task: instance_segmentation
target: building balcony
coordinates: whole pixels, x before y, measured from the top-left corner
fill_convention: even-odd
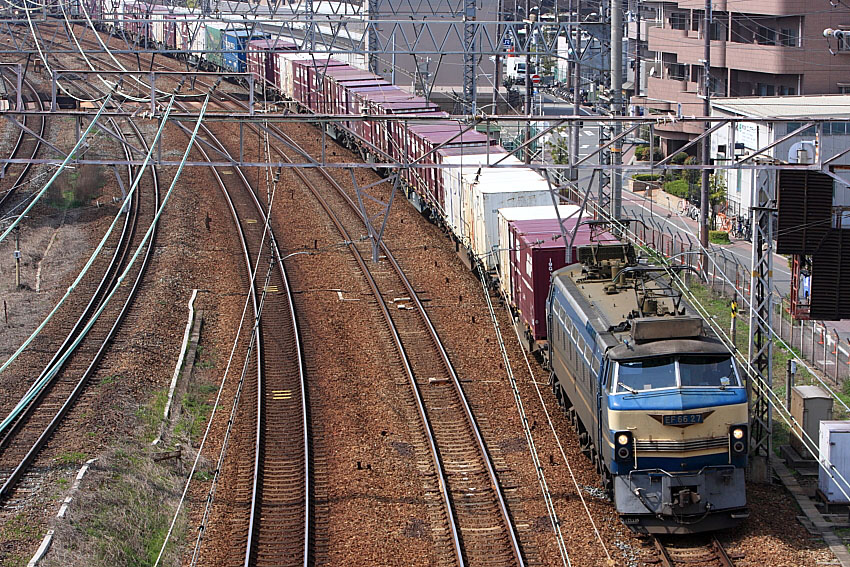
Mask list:
[[[742,43],[722,41],[711,41],[711,67],[716,68],[729,68],[737,70],[776,74],[794,74],[806,72],[802,49],[795,47]],[[701,66],[704,58],[704,45],[702,39],[689,37],[687,31],[653,27],[648,30],[648,49],[652,51],[676,54],[676,61],[680,63]]]
[[[729,7],[734,12],[745,12],[749,14],[770,15],[778,15],[778,16],[799,14],[811,11],[811,4],[802,0],[748,0],[743,11],[741,3],[732,2],[727,4],[727,0],[714,0],[712,6],[714,11],[723,12],[729,11]],[[673,0],[678,7],[683,9],[704,10],[705,6],[704,0]]]
[[[644,41],[648,38],[648,30],[651,28],[662,27],[662,22],[658,20],[641,20],[640,25],[641,40]],[[631,21],[627,23],[627,38],[633,40],[637,40],[637,22]]]

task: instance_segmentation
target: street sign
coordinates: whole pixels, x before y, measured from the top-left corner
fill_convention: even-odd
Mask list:
[[[531,77],[531,81],[533,85],[539,85],[541,81],[541,79],[539,75],[537,74],[533,74]]]

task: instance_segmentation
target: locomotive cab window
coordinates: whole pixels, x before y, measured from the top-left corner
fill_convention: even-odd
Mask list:
[[[730,356],[691,355],[693,356],[680,356],[679,361],[679,369],[682,387],[735,387],[740,385],[736,370]]]
[[[668,388],[689,388],[693,387],[714,388],[740,387],[741,383],[734,363],[729,355],[683,355],[679,356],[663,356],[637,360],[624,360],[616,363],[616,379],[612,380],[612,393],[631,393]]]
[[[658,357],[649,359],[619,362],[617,371],[616,392],[632,392],[644,390],[651,390],[665,388],[673,388],[677,386],[675,362],[673,357]]]

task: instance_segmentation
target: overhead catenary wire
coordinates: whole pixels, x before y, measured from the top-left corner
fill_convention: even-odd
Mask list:
[[[74,158],[77,151],[82,145],[102,114],[105,110],[112,98],[114,91],[110,91],[105,100],[91,121],[89,125],[48,182],[37,194],[32,201],[2,235],[0,235],[0,242],[2,242],[22,220],[25,216],[35,205],[38,201],[47,191],[63,170],[67,167],[69,162]]]
[[[112,289],[106,296],[98,308],[72,343],[50,371],[44,374],[43,378],[30,388],[29,392],[18,403],[6,418],[0,424],[0,432],[8,427],[32,400],[34,396],[52,380],[66,361],[90,331],[123,283],[141,252],[149,241],[171,195],[185,163],[189,150],[187,149],[186,156],[177,171],[170,187],[139,245],[128,261],[124,270],[118,278]],[[204,106],[198,120],[198,126],[202,120],[205,110]]]
[[[568,567],[572,565],[564,538],[561,529],[561,523],[559,519],[552,494],[549,488],[533,437],[522,400],[507,352],[499,324],[487,289],[486,278],[479,263],[478,269],[479,277],[488,308],[489,313],[505,369],[518,411],[529,450],[552,527],[563,565]],[[608,551],[603,542],[602,547],[609,559]]]
[[[274,182],[268,203],[263,231],[255,262],[249,273],[249,290],[255,285],[266,237],[269,236],[269,243],[272,248],[269,270],[252,327],[251,337],[233,400],[231,412],[219,456],[218,463],[209,491],[204,513],[198,528],[198,534],[193,552],[192,565],[196,564],[202,540],[210,514],[223,461],[227,451],[228,444],[248,366],[247,362],[254,347],[264,300],[274,260],[277,255],[271,237],[271,214],[278,183]],[[158,567],[164,555],[166,547],[173,534],[182,508],[205,446],[210,434],[213,422],[219,407],[240,339],[243,325],[246,319],[252,296],[251,291],[246,296],[240,321],[222,377],[214,405],[208,419],[207,426],[196,454],[192,467],[187,476],[181,496],[176,507],[171,523],[153,567]]]
[[[171,111],[173,103],[173,98],[169,103],[163,115],[160,126],[152,142],[149,146],[149,150],[122,203],[121,207],[98,244],[72,284],[67,288],[66,292],[40,324],[12,355],[0,366],[0,373],[7,369],[12,363],[40,333],[55,314],[77,287],[104,248],[109,237],[116,226],[120,217],[120,213],[127,206],[134,195],[152,157],[154,149],[164,129]],[[4,426],[0,423],[0,432]]]

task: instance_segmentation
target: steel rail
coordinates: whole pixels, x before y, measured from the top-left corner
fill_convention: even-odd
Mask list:
[[[305,567],[309,565],[311,549],[310,544],[310,503],[311,491],[310,480],[311,472],[310,465],[311,461],[305,365],[302,352],[302,342],[297,323],[293,295],[276,239],[263,207],[240,167],[231,167],[237,174],[267,230],[270,246],[276,263],[277,269],[286,291],[286,300],[289,311],[289,319],[294,337],[295,346],[294,353],[298,361],[299,385],[301,393],[301,415],[302,441],[304,449],[304,530],[302,559],[301,563]],[[257,402],[257,433],[255,439],[255,455],[247,541],[244,562],[245,566],[251,565],[256,558],[254,543],[257,536],[258,504],[262,495],[262,488],[260,480],[260,456],[264,451],[265,438],[262,430],[264,385],[263,372],[262,329],[259,325],[256,330],[257,364],[258,373]],[[251,291],[254,304],[255,320],[264,321],[257,304],[256,293],[253,271],[246,237],[239,220],[240,218],[226,185],[215,167],[212,169],[228,203],[234,221],[238,228],[251,284]],[[206,126],[200,126],[214,142],[220,152],[227,154],[227,150]],[[210,157],[200,143],[197,147],[206,160]]]
[[[518,565],[524,565],[524,561],[514,527],[489,453],[468,401],[460,384],[458,376],[436,331],[414,289],[390,251],[382,243],[382,249],[411,297],[415,299],[415,303],[431,338],[449,375],[460,400],[466,418],[474,434],[476,444],[486,468],[490,484],[498,501],[498,505],[511,543],[512,552]],[[447,506],[447,513],[451,519],[454,548],[460,564],[465,565],[459,536],[451,505],[451,499],[444,471],[440,474],[442,488]],[[401,345],[399,336],[376,284],[369,273],[368,279],[382,309],[391,327],[391,332],[398,343],[406,368],[412,373],[409,360]],[[328,173],[320,169],[322,174],[344,198],[362,220],[362,215],[351,199]],[[427,420],[432,454],[438,455],[431,425]],[[424,404],[417,386],[417,403],[421,416],[425,413]],[[298,151],[310,161],[315,163],[314,159],[299,148]],[[302,172],[296,169],[295,172],[310,186]],[[234,97],[229,97],[238,105],[245,105]],[[275,138],[286,137],[283,133],[278,131]],[[440,459],[435,458],[438,467],[443,468]],[[362,262],[362,257],[357,253],[358,263]],[[368,269],[363,262],[364,273],[368,273]],[[352,250],[356,250],[352,243],[348,245]],[[298,147],[294,141],[289,142],[294,147]],[[332,213],[329,207],[323,204],[326,210]],[[246,564],[251,554],[246,554]],[[344,235],[347,241],[352,241],[349,237]],[[283,155],[279,148],[274,150]],[[238,167],[233,169],[241,172]],[[338,223],[338,228],[344,228]],[[211,139],[216,140],[211,134]]]
[[[489,454],[478,426],[453,366],[433,324],[412,285],[389,249],[382,242],[380,247],[405,287],[409,296],[413,299],[432,340],[452,380],[453,385],[461,401],[466,417],[475,437],[479,450],[487,469],[491,485],[497,497],[500,510],[510,539],[513,553],[518,565],[524,565],[524,561],[517,537]],[[447,513],[452,520],[452,528],[453,541],[458,554],[459,564],[464,565],[461,540],[451,504],[450,490],[444,470],[440,471],[440,483],[447,506]],[[395,339],[400,339],[380,293],[358,250],[356,255],[358,262],[365,271],[376,298],[391,327]],[[333,177],[320,168],[318,170],[364,223],[362,214],[357,206]],[[402,345],[399,341],[398,346],[405,361],[405,365],[417,393],[417,404],[421,414],[425,411],[423,401]],[[295,141],[278,130],[277,136],[288,139],[290,145],[309,160],[316,161],[307,153]],[[427,416],[424,421],[427,425],[429,433],[429,442],[437,453],[433,429]],[[305,175],[299,169],[293,170],[307,183]],[[330,207],[323,203],[323,208],[335,217]],[[346,231],[342,235],[348,242],[352,240]],[[437,459],[438,466],[442,469],[442,459]],[[354,245],[350,243],[349,248],[354,249]],[[285,155],[276,148],[280,155]]]
[[[96,311],[105,295],[111,290],[118,275],[119,267],[126,259],[130,251],[130,244],[137,225],[137,217],[136,212],[139,207],[139,191],[134,194],[134,200],[126,216],[112,256],[100,281],[74,325],[34,383],[39,383],[51,372],[68,350],[92,315]],[[28,418],[47,393],[47,388],[43,388],[22,413],[5,432],[0,429],[0,451],[4,450],[10,441],[19,431],[18,426]],[[110,118],[109,120],[117,132],[120,132],[117,121]],[[129,179],[133,179],[133,168],[128,166],[128,173]],[[154,177],[154,187],[158,198],[158,180]],[[130,157],[130,150],[125,146],[121,146],[126,155]],[[136,135],[141,136],[139,131]]]
[[[414,302],[428,330],[431,340],[439,351],[441,359],[450,375],[454,386],[460,398],[467,418],[474,433],[479,450],[486,464],[491,485],[497,497],[502,516],[509,534],[514,555],[518,565],[525,565],[517,535],[506,504],[493,464],[482,435],[453,365],[437,332],[414,288],[404,273],[394,256],[383,241],[379,246],[402,281],[409,296]],[[347,202],[365,225],[366,220],[358,207],[335,179],[321,167],[317,170],[335,189]],[[290,145],[298,151],[309,161],[317,163],[315,159],[302,149],[295,140],[278,130],[277,135],[289,140]],[[235,97],[233,102],[239,102]]]
[[[0,198],[0,210],[23,183],[25,178],[34,163],[30,161],[23,164],[24,166],[22,170],[12,185]],[[15,145],[10,155],[10,160],[15,159],[23,143],[26,133],[21,129]],[[24,79],[22,82],[34,95],[40,110],[44,111],[44,105],[35,88],[30,81]],[[34,148],[29,159],[34,161],[41,147],[41,140],[36,137]],[[41,116],[40,127],[38,133],[38,137],[43,137],[45,132],[47,119],[46,116]],[[0,68],[3,80],[11,85],[11,81],[2,72]],[[26,115],[23,116],[24,126],[26,123]]]
[[[734,567],[735,564],[715,535],[711,534],[708,544],[696,546],[692,549],[695,551],[705,550],[714,556],[714,559],[720,563],[721,567]],[[677,561],[671,554],[663,542],[657,536],[652,536],[652,541],[655,548],[658,553],[662,567],[676,567],[677,563],[692,563],[696,561],[692,558],[688,558],[688,560]]]
[[[288,278],[281,260],[278,245],[269,226],[270,245],[278,261],[278,271],[287,291],[287,300],[289,304],[293,333],[295,337],[301,388],[303,445],[305,450],[304,491],[304,518],[303,565],[308,566],[310,552],[309,507],[310,493],[310,465],[308,415],[306,405],[306,381],[302,356],[301,341],[295,317],[294,304]],[[255,457],[247,543],[246,547],[245,564],[249,564],[252,556],[259,485],[260,456],[264,439],[262,433],[263,416],[262,411],[264,378],[263,373],[263,346],[261,327],[257,325],[253,343],[256,347],[257,375],[257,428],[255,448]],[[247,239],[239,221],[240,217],[232,198],[216,167],[210,167],[227,202],[236,225],[250,281],[252,305],[256,321],[262,321],[254,280],[255,276],[251,261]],[[251,198],[261,218],[265,219],[265,214],[247,179],[239,167],[228,166],[237,173]],[[226,150],[204,124],[200,126],[216,144],[218,151],[228,155]],[[207,162],[213,162],[202,145],[197,143],[197,148]],[[116,67],[112,62],[99,61],[108,67]]]
[[[267,227],[270,246],[286,291],[286,299],[295,342],[295,351],[298,361],[299,383],[301,394],[302,425],[305,469],[304,474],[304,532],[303,563],[304,567],[309,566],[310,550],[310,489],[311,462],[307,400],[307,389],[305,367],[302,352],[302,344],[295,313],[294,299],[280,251],[270,222],[263,207],[250,183],[241,168],[233,167],[249,194],[262,221]],[[253,485],[249,521],[248,544],[246,551],[244,565],[249,567],[255,557],[254,550],[258,505],[262,489],[259,473],[261,468],[260,455],[264,452],[265,440],[261,427],[263,420],[262,403],[263,393],[262,380],[258,388],[258,412]],[[202,128],[215,143],[221,152],[229,156],[227,149],[207,127],[202,125]],[[262,341],[257,341],[258,348]],[[262,314],[259,321],[263,321]]]
[[[26,470],[50,438],[55,430],[79,397],[105,354],[108,347],[114,338],[134,301],[153,254],[158,228],[158,224],[154,230],[136,278],[120,311],[91,361],[60,408],[17,466],[0,488],[0,499],[7,498]],[[19,418],[3,440],[5,449],[12,438],[12,430],[16,436],[46,395],[49,388],[45,387],[26,409],[27,419]],[[117,263],[114,255],[109,270],[115,270],[125,260],[129,250],[137,219],[133,218],[123,252]],[[157,173],[153,168],[151,172],[155,197],[155,207],[159,207],[159,182]],[[117,274],[105,275],[98,287],[98,291],[105,289],[103,283],[107,281],[109,290],[114,285]],[[143,146],[147,147],[146,141],[136,126],[131,122],[129,123]],[[62,346],[67,348],[67,340]],[[126,152],[131,151],[124,146]],[[138,211],[138,204],[134,209]],[[89,305],[94,302],[94,297]],[[137,213],[131,216],[137,217]]]
[[[453,547],[459,565],[464,566],[465,562],[458,530],[458,525],[451,502],[448,479],[437,445],[434,431],[426,410],[421,390],[415,376],[410,358],[405,348],[399,332],[369,267],[354,243],[351,235],[328,202],[319,193],[315,187],[300,170],[296,169],[295,172],[308,188],[328,215],[330,219],[344,240],[363,274],[387,325],[414,394],[417,410],[425,428],[429,451],[434,461],[438,482],[446,509]],[[286,157],[279,148],[275,147],[275,151],[281,156]]]

